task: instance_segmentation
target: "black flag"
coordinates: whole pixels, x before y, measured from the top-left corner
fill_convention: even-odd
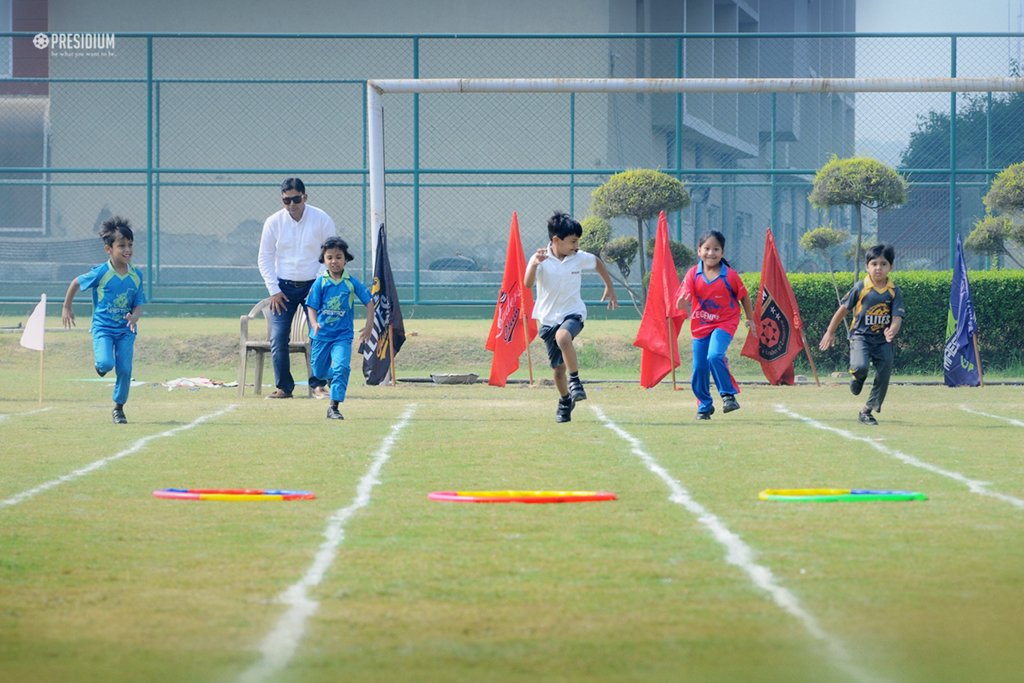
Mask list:
[[[371,291],[375,308],[373,329],[369,343],[363,344],[360,349],[363,355],[363,372],[367,385],[377,385],[390,380],[390,373],[393,356],[398,353],[405,341],[404,327],[397,293],[389,261],[386,243],[386,234],[383,222],[379,227],[374,266],[374,273]]]

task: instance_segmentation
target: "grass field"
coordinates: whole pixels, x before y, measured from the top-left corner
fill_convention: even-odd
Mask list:
[[[876,429],[856,423],[857,401],[842,383],[788,387],[744,386],[741,411],[698,424],[690,391],[640,390],[634,382],[593,382],[569,425],[554,424],[555,391],[549,387],[409,384],[365,388],[354,375],[341,424],[324,420],[325,403],[306,399],[275,402],[231,389],[169,390],[159,383],[183,375],[233,380],[237,371],[237,320],[151,319],[141,328],[127,426],[110,425],[110,386],[91,375],[91,346],[84,330],[49,334],[43,407],[37,405],[37,354],[18,347],[16,333],[0,337],[0,681],[534,681],[1018,681],[1024,668],[1024,475],[1019,465],[1024,423],[1024,392],[1018,385],[955,390],[931,386],[893,385]],[[467,370],[486,375],[486,355],[465,327],[441,321],[412,321],[400,377]],[[454,489],[597,489],[617,492],[615,502],[553,505],[450,504],[427,501],[429,491]],[[928,494],[926,502],[801,504],[758,501],[760,489],[821,486],[910,489]],[[311,489],[318,500],[282,503],[171,502],[152,498],[152,490],[171,486]],[[621,379],[634,361],[628,349],[635,322],[589,324],[582,340],[596,366],[583,377]],[[737,374],[754,379],[756,368],[737,362]],[[548,375],[535,347],[535,374]]]

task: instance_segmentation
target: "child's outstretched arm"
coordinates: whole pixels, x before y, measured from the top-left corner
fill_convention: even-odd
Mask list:
[[[688,317],[690,313],[689,303],[687,293],[681,285],[677,291],[676,308],[686,311]]]
[[[73,311],[72,304],[74,298],[80,290],[80,286],[77,278],[74,278],[70,284],[67,290],[63,304],[62,311],[62,319],[63,327],[68,328],[75,326],[75,316]]]
[[[748,294],[742,297],[741,302],[746,318],[746,327],[751,330],[755,329],[754,320],[754,311]]]
[[[320,328],[318,321],[318,311],[306,304],[305,309],[309,328],[312,336],[313,335],[317,334]]]
[[[831,347],[835,341],[835,332],[838,327],[846,316],[847,310],[846,306],[840,305],[833,316],[819,344],[819,349],[824,351]]]
[[[892,343],[899,332],[902,326],[902,317],[894,316],[889,327],[886,328],[884,334],[886,341]]]
[[[131,310],[125,317],[129,328],[132,332],[137,334],[137,326],[138,322],[141,317],[141,310],[142,306],[138,305]]]
[[[366,322],[364,328],[359,331],[359,338],[360,346],[365,343],[369,343],[372,332],[375,313],[375,306],[372,298],[366,305]]]
[[[528,288],[532,288],[535,284],[537,267],[540,262],[544,261],[547,257],[547,248],[537,249],[535,254],[531,258],[528,264],[525,272],[523,285]]]
[[[596,257],[595,268],[596,271],[602,279],[605,285],[604,291],[600,300],[603,301],[607,300],[609,310],[615,310],[618,306],[617,297],[614,291],[612,280],[606,266],[600,257]]]

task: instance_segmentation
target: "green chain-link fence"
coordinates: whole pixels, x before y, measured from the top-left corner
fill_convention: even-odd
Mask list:
[[[285,176],[302,176],[313,204],[330,213],[358,259],[351,267],[368,278],[371,258],[368,213],[365,82],[372,78],[679,77],[986,77],[1016,75],[1020,35],[687,34],[501,36],[379,35],[299,36],[118,34],[115,44],[92,50],[49,47],[46,75],[0,77],[0,300],[19,301],[61,296],[70,279],[104,258],[96,228],[109,214],[127,215],[136,227],[136,264],[145,270],[152,301],[250,302],[265,295],[255,263],[260,230],[265,217],[280,208],[278,185]],[[672,237],[691,244],[708,228],[725,233],[730,257],[741,271],[759,269],[765,226],[772,225],[786,266],[793,272],[820,270],[823,264],[799,248],[800,234],[824,224],[850,229],[850,210],[817,211],[807,201],[814,172],[832,156],[870,155],[902,171],[912,183],[907,206],[869,216],[868,235],[897,245],[899,268],[948,268],[954,233],[967,234],[984,210],[980,200],[995,172],[1024,158],[1018,133],[1024,123],[1024,98],[1002,93],[955,96],[949,93],[773,94],[491,94],[389,96],[384,113],[389,246],[399,288],[410,303],[491,303],[500,281],[511,214],[517,211],[527,252],[546,243],[545,220],[555,208],[586,216],[592,191],[616,171],[639,167],[657,168],[685,181],[694,202],[670,219]],[[0,49],[31,43],[32,34],[2,33]],[[632,223],[613,221],[616,234],[636,234]]]

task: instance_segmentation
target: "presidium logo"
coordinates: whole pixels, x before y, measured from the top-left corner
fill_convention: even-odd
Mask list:
[[[69,56],[111,56],[115,48],[116,39],[114,33],[38,33],[33,38],[33,45],[40,50],[49,49],[51,53]]]

